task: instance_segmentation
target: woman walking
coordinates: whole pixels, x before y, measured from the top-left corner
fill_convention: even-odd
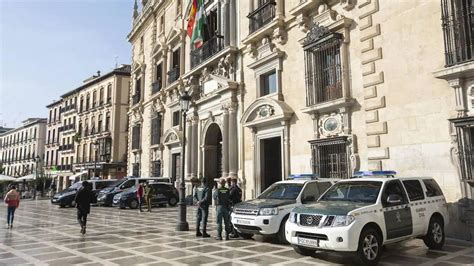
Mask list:
[[[16,190],[16,186],[12,185],[9,191],[6,195],[4,200],[8,207],[7,216],[7,228],[13,229],[13,223],[15,210],[19,207],[20,198],[19,194]]]

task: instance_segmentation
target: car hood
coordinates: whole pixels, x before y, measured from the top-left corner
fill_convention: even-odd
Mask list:
[[[296,203],[296,200],[292,200],[272,199],[255,199],[243,202],[236,205],[235,208],[250,209],[271,208],[287,205],[294,204]]]
[[[349,212],[373,204],[371,203],[350,202],[336,201],[322,201],[312,204],[308,204],[296,207],[293,211],[297,213],[317,214],[328,215],[347,215]]]
[[[76,194],[77,192],[76,190],[68,189],[61,191],[55,194],[54,197],[67,196]]]

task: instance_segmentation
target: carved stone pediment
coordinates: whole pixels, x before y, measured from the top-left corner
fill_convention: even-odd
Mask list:
[[[180,145],[182,137],[182,133],[181,132],[176,130],[177,129],[169,128],[164,134],[163,141],[163,145],[169,146],[172,145]]]
[[[240,122],[247,127],[257,127],[276,123],[280,123],[283,121],[289,120],[292,116],[294,112],[285,102],[276,100],[271,98],[263,98],[259,99],[250,105],[244,113]]]

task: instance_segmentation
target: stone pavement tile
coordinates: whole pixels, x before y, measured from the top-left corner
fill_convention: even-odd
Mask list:
[[[400,255],[405,255],[421,257],[431,258],[435,259],[446,255],[446,253],[438,252],[434,252],[426,248],[422,247],[418,248],[417,248],[409,250],[404,250],[400,252],[396,252]]]
[[[122,251],[109,251],[111,252],[100,253],[94,254],[94,257],[96,257],[104,259],[112,259],[122,257],[130,256],[134,255],[133,253]]]
[[[387,256],[384,256],[384,261],[386,261],[392,263],[405,264],[409,265],[414,264],[418,264],[423,263],[428,261],[428,259],[420,257],[410,257],[392,254],[391,254]]]
[[[175,264],[174,264],[166,262],[158,262],[154,263],[146,264],[150,266],[152,265],[155,266],[168,266],[177,265]]]
[[[175,260],[176,262],[191,265],[204,265],[217,262],[218,261],[214,258],[205,256],[206,255],[199,255],[197,256],[189,257],[177,260]]]
[[[56,260],[48,261],[47,263],[52,266],[62,266],[75,264],[79,264],[83,263],[90,262],[90,260],[86,258],[80,257],[72,257],[68,258],[65,258]]]
[[[277,251],[278,249],[282,249],[285,247],[274,246],[260,245],[256,245],[258,246],[249,247],[245,247],[244,249],[257,252],[262,252],[262,253],[266,252]]]
[[[167,243],[168,246],[183,248],[186,248],[193,247],[201,245],[201,243],[199,243],[188,241],[182,241],[184,242],[171,243]]]
[[[33,255],[35,256],[32,256],[39,260],[43,261],[59,259],[68,257],[72,257],[77,256],[74,254],[69,252],[63,251],[62,252],[43,254]]]
[[[28,263],[28,261],[22,258],[14,257],[16,258],[7,259],[3,260],[5,259],[0,260],[0,265],[22,265]]]
[[[79,249],[77,251],[87,254],[91,254],[96,253],[106,252],[114,250],[113,248],[105,246],[97,246],[95,247],[91,247]]]
[[[146,263],[151,262],[157,261],[154,259],[142,256],[134,256],[132,257],[123,258],[121,259],[113,260],[110,262],[116,263],[120,265],[134,265]]]
[[[248,263],[230,262],[226,262],[222,263],[216,265],[223,266],[244,266],[248,265]]]
[[[472,257],[464,256],[457,256],[453,258],[452,258],[446,261],[451,262],[463,264],[474,264],[474,259]]]
[[[211,253],[214,256],[225,258],[236,259],[238,259],[254,255],[258,254],[256,253],[248,252],[244,251],[234,250],[228,250],[226,251],[222,251]]]
[[[449,245],[444,245],[442,249],[442,251],[447,252],[455,252],[465,249],[462,247],[455,246]]]
[[[26,250],[38,248],[44,247],[45,245],[41,243],[36,243],[32,244],[12,245],[11,247],[18,250]]]
[[[132,248],[144,246],[150,245],[151,244],[141,241],[136,241],[134,242],[118,243],[115,244],[115,246],[118,246],[124,248]]]
[[[188,256],[193,255],[194,255],[194,253],[186,251],[180,250],[175,250],[171,251],[167,251],[155,253],[152,253],[153,256],[159,257],[167,259],[171,259]]]
[[[4,253],[0,254],[0,260],[3,259],[7,259],[16,257],[16,255],[12,253]]]
[[[147,254],[155,252],[168,250],[170,249],[169,247],[165,247],[160,245],[152,245],[148,244],[148,246],[145,246],[134,248],[132,250],[140,252]]]
[[[301,255],[297,253],[293,250],[286,250],[284,251],[279,252],[275,253],[272,253],[272,255],[275,255],[288,258],[302,258],[307,257],[302,255]]]
[[[228,249],[222,246],[208,245],[201,245],[196,247],[188,248],[187,250],[201,253],[205,254],[215,252],[217,251],[228,250]]]
[[[296,262],[292,262],[287,264],[284,265],[286,266],[305,266],[322,265],[331,265],[331,263],[323,262],[314,260],[314,262],[304,262],[300,261]]]
[[[62,250],[58,249],[59,248],[45,246],[45,247],[28,250],[21,251],[24,253],[28,255],[36,255],[40,254],[56,252],[60,252]]]
[[[236,240],[238,241],[231,241],[223,243],[221,244],[225,246],[238,248],[243,247],[247,247],[254,246],[261,243],[250,241],[242,241]]]
[[[285,260],[281,258],[272,257],[267,255],[259,255],[254,257],[243,259],[240,260],[243,261],[251,263],[255,263],[261,265],[266,264],[264,265],[280,263],[285,261],[286,259]]]
[[[433,265],[436,266],[451,266],[456,265],[458,264],[454,264],[446,262],[440,262]]]

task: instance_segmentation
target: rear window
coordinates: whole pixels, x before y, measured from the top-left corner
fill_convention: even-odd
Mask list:
[[[440,188],[436,181],[432,179],[423,179],[423,184],[424,182],[427,192],[426,190],[426,194],[428,197],[443,196],[442,190]]]
[[[96,189],[102,189],[112,184],[114,182],[110,181],[99,181],[95,182],[95,185]]]
[[[406,180],[402,182],[408,194],[408,196],[411,202],[412,201],[422,200],[424,199],[424,195],[423,190],[421,184],[418,180]]]

